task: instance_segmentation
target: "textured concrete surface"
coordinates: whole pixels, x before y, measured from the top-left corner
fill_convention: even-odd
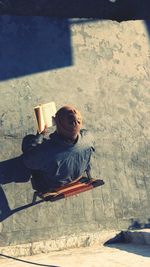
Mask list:
[[[65,251],[55,252],[48,254],[44,254],[28,257],[18,258],[24,261],[24,262],[13,259],[6,259],[0,256],[0,267],[10,267],[15,265],[16,267],[35,266],[63,267],[100,267],[98,266],[105,267],[116,267],[116,266],[120,267],[124,266],[125,267],[133,267],[131,266],[140,267],[149,267],[150,259],[150,251],[148,246],[143,246],[124,244],[119,244],[119,245],[107,247],[100,246],[95,248],[83,248]]]
[[[131,21],[119,23],[110,21],[86,21],[78,19],[64,21],[49,18],[1,16],[0,21],[2,28],[2,38],[0,43],[1,55],[0,67],[1,71],[0,94],[0,151],[0,181],[1,185],[0,192],[0,241],[1,247],[35,242],[45,240],[56,240],[63,236],[67,237],[73,234],[78,235],[85,233],[93,233],[111,229],[121,230],[131,228],[138,222],[139,227],[149,225],[150,211],[150,167],[149,163],[150,153],[150,126],[149,121],[150,87],[149,34],[148,29],[144,21]],[[95,140],[96,154],[92,164],[93,177],[103,178],[105,182],[104,186],[71,198],[53,203],[43,203],[28,208],[23,206],[31,203],[33,194],[29,178],[29,173],[25,170],[19,157],[21,153],[21,141],[26,134],[36,132],[36,125],[32,108],[39,103],[44,103],[48,101],[55,101],[57,108],[65,104],[73,104],[82,111],[84,119],[84,127],[92,130]],[[44,65],[40,48],[40,42],[43,49],[43,54],[46,59],[48,47],[53,48]],[[42,41],[43,36],[49,38],[46,47]],[[47,22],[51,27],[48,33],[48,28],[42,31]],[[63,36],[63,44],[61,49],[61,36]],[[30,43],[26,40],[30,36]],[[5,65],[4,73],[2,61]],[[17,37],[18,42],[14,43]]]

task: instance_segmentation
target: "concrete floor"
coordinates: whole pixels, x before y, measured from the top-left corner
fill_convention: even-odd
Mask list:
[[[18,257],[19,261],[15,259],[10,259],[0,256],[0,266],[3,267],[13,267],[11,266],[20,267],[32,266],[67,267],[132,267],[150,267],[150,246],[146,245],[126,244],[115,244],[108,247],[101,246],[93,248],[85,248],[71,249],[66,251],[52,252],[48,254],[42,254],[19,258]]]

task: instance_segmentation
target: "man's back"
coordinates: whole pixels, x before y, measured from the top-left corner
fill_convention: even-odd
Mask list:
[[[46,189],[53,188],[63,185],[72,181],[82,175],[87,170],[90,168],[90,161],[91,155],[94,150],[92,137],[90,133],[85,130],[81,130],[75,143],[69,143],[64,140],[56,131],[52,134],[48,140],[43,139],[43,143],[37,145],[35,141],[36,137],[32,135],[31,138],[33,140],[28,140],[27,149],[23,155],[24,162],[27,167],[33,171],[34,176],[38,176],[38,181],[40,178],[40,184],[43,184]]]

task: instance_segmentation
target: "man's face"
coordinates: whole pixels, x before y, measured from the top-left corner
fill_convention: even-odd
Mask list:
[[[56,121],[57,129],[58,133],[65,137],[75,139],[79,133],[82,126],[82,121],[80,112],[75,109],[67,107],[68,108],[64,108],[60,110],[62,111],[57,113],[59,114],[56,117]]]
[[[73,134],[76,133],[78,134],[80,132],[81,126],[81,120],[77,115],[72,113],[73,112],[67,112],[67,114],[62,118],[61,123],[62,124],[64,129],[68,130],[69,132]]]
[[[68,114],[66,117],[67,122],[69,126],[73,127],[77,127],[76,126],[81,124],[81,122],[80,118],[77,117],[79,116],[72,114]]]

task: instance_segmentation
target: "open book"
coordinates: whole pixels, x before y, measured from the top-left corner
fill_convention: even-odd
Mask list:
[[[38,132],[41,133],[45,128],[45,126],[48,127],[54,126],[55,124],[54,120],[53,119],[53,115],[54,117],[56,113],[56,109],[55,102],[48,102],[50,103],[43,104],[37,105],[39,106],[34,107],[34,110],[38,126]]]

